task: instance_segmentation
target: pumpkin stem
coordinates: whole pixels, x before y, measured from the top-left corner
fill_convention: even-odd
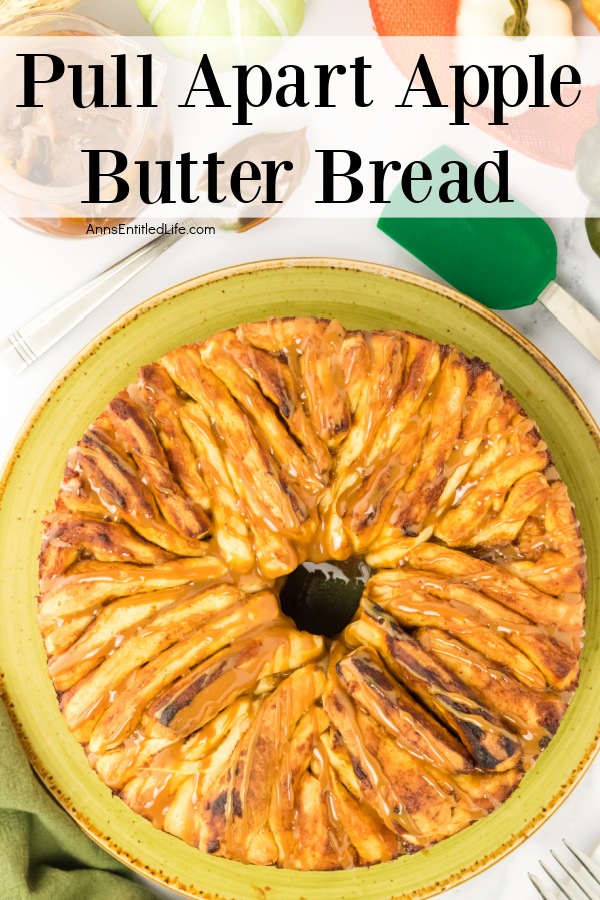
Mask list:
[[[509,0],[514,10],[514,14],[508,17],[504,24],[504,34],[513,37],[523,37],[529,35],[530,28],[526,18],[528,9],[528,0]]]

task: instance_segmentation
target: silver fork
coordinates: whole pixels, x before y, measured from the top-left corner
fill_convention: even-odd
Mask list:
[[[564,845],[581,865],[581,869],[576,871],[568,865],[552,850],[551,854],[553,858],[567,875],[567,882],[562,884],[549,868],[540,859],[540,865],[544,872],[551,880],[558,890],[558,896],[567,898],[567,900],[580,900],[584,898],[588,900],[600,900],[600,868],[584,853],[563,839]],[[543,882],[533,874],[529,873],[529,878],[538,892],[544,900],[556,900],[557,895],[554,891],[550,892]],[[574,890],[572,885],[576,885],[579,890]],[[583,872],[587,873],[588,878],[583,877]]]

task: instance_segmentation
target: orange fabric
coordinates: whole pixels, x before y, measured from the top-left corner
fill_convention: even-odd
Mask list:
[[[591,87],[583,88],[581,96],[570,115],[570,128],[566,131],[564,113],[557,106],[546,109],[533,109],[510,120],[510,125],[500,128],[488,125],[489,113],[477,109],[470,112],[469,119],[474,125],[499,136],[503,142],[535,159],[562,168],[573,169],[578,139],[582,132],[597,123],[595,107],[596,88]],[[369,0],[376,29],[380,36],[450,36],[456,33],[456,20],[460,0]],[[444,90],[444,81],[448,82],[448,59],[443,67],[433,54],[431,60],[424,44],[421,48],[426,54],[437,86],[447,103],[448,97]],[[393,45],[388,43],[386,48],[390,56],[394,57]],[[593,0],[598,5],[600,0]]]
[[[371,0],[371,7],[377,32],[381,35],[413,35],[417,36],[436,35],[454,35],[456,31],[456,22],[459,4],[458,0]]]

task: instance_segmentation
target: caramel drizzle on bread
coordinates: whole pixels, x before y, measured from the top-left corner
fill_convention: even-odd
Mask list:
[[[486,363],[405,331],[346,331],[339,322],[300,316],[242,325],[172,352],[140,370],[138,380],[116,395],[70,453],[55,508],[45,521],[40,567],[39,621],[61,710],[100,778],[136,812],[204,852],[255,864],[321,871],[377,863],[430,846],[493,811],[509,796],[556,732],[577,682],[584,620],[585,556],[572,504],[535,424]],[[333,641],[301,631],[281,613],[277,594],[284,577],[304,561],[340,560],[363,555],[373,569],[353,622]]]

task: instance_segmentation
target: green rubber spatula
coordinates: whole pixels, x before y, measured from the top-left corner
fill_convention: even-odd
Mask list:
[[[380,229],[459,290],[493,309],[508,309],[529,305],[539,300],[582,345],[600,361],[600,321],[555,282],[558,250],[555,238],[548,224],[515,198],[510,205],[502,205],[511,212],[498,214],[498,206],[478,199],[473,188],[475,168],[449,147],[442,146],[422,159],[432,171],[431,193],[423,203],[415,204],[407,200],[400,184],[393,192],[378,223]],[[440,201],[438,191],[442,183],[457,177],[457,167],[451,166],[445,176],[441,171],[443,164],[458,159],[467,166],[469,177],[469,217],[461,217],[462,203],[445,204]],[[485,176],[486,197],[496,197],[498,185]],[[415,193],[426,190],[424,183],[415,186]],[[457,187],[451,186],[449,195],[453,197]]]

